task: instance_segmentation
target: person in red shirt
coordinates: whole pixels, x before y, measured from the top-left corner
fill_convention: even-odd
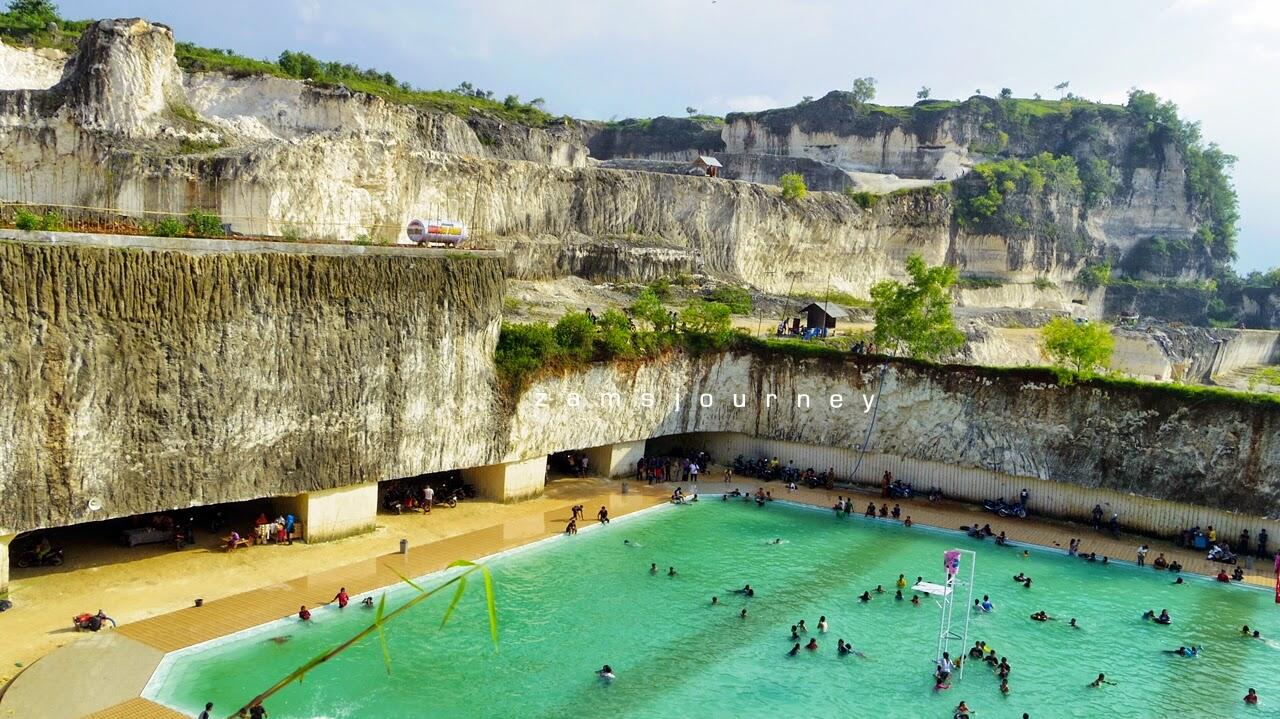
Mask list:
[[[1258,704],[1259,698],[1254,688],[1249,688],[1247,694],[1242,700],[1247,704],[1254,705]]]
[[[1220,570],[1216,578],[1217,581],[1227,583],[1231,581],[1225,570],[1220,569]]]
[[[339,592],[335,595],[334,599],[338,604],[339,608],[345,608],[349,602],[349,597],[344,587],[341,587]]]
[[[299,609],[298,615],[299,619],[303,621],[309,621],[311,618],[311,614],[304,604]]]

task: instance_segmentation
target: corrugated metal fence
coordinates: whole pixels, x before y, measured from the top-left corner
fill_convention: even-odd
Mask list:
[[[1029,510],[1038,515],[1088,521],[1095,503],[1101,505],[1107,519],[1115,512],[1124,530],[1171,537],[1186,527],[1215,527],[1219,537],[1235,545],[1241,529],[1248,529],[1253,539],[1264,526],[1272,537],[1280,537],[1280,521],[1249,515],[1067,483],[1008,475],[993,471],[868,452],[853,482],[878,489],[884,472],[889,470],[895,479],[910,482],[918,492],[937,487],[948,497],[973,502],[1003,497],[1014,502],[1024,487],[1029,491]],[[758,438],[739,433],[703,433],[659,438],[650,441],[651,453],[675,446],[705,449],[718,464],[730,464],[739,453],[745,458],[777,457],[784,466],[791,460],[800,471],[811,467],[820,472],[833,468],[837,477],[847,482],[858,458],[858,450]]]

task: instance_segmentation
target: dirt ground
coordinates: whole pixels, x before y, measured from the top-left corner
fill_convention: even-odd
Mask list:
[[[402,537],[415,546],[516,518],[538,515],[572,500],[598,494],[612,483],[598,478],[552,480],[541,498],[512,505],[475,500],[462,501],[456,508],[438,507],[430,514],[379,515],[375,532],[328,543],[259,546],[228,553],[217,551],[218,537],[207,532],[197,536],[198,544],[178,552],[168,543],[129,548],[74,532],[52,539],[65,547],[68,559],[63,567],[21,570],[12,569],[10,598],[14,607],[0,615],[0,685],[28,664],[57,647],[86,635],[72,630],[72,616],[101,609],[122,624],[187,607],[198,597],[207,601],[274,584],[344,564],[396,551]]]

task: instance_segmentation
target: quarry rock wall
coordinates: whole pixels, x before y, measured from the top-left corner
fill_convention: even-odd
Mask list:
[[[0,241],[0,425],[0,534],[159,510],[338,487],[491,460],[505,434],[503,418],[493,412],[496,386],[491,358],[497,337],[503,282],[501,258],[374,248],[342,248],[345,254],[309,254],[295,246],[188,240],[182,250],[149,247],[143,240],[112,247],[60,238],[55,242],[29,238]]]
[[[764,351],[693,357],[678,353],[655,359],[547,373],[518,395],[500,389],[493,360],[502,307],[503,263],[501,256],[371,247],[117,237],[110,239],[7,231],[0,247],[0,472],[0,534],[192,506],[318,491],[429,472],[524,460],[550,453],[694,432],[728,432],[831,447],[860,448],[869,420],[863,394],[881,397],[870,450],[881,454],[987,470],[1258,514],[1274,513],[1280,496],[1280,410],[1273,404],[1224,399],[1185,400],[1176,392],[1088,382],[1059,387],[1048,373],[895,363],[883,374],[871,358],[805,359]]]

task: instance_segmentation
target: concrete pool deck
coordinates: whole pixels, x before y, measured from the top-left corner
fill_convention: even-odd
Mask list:
[[[632,484],[632,492],[622,495],[618,484],[587,484],[570,498],[561,497],[549,510],[545,501],[508,506],[507,520],[482,526],[484,512],[473,517],[450,536],[411,547],[406,555],[390,552],[206,602],[202,608],[190,607],[123,624],[114,632],[88,636],[46,656],[17,678],[0,701],[0,718],[24,716],[165,719],[184,716],[139,696],[165,654],[293,614],[301,603],[311,608],[327,603],[341,585],[353,596],[400,582],[400,575],[415,577],[439,570],[455,559],[483,557],[561,533],[574,504],[585,504],[587,519],[582,526],[594,524],[595,509],[608,505],[611,516],[621,516],[663,503],[674,486],[670,484],[651,486]],[[960,525],[990,523],[997,532],[1003,529],[1015,544],[1064,549],[1071,537],[1082,538],[1082,549],[1131,563],[1138,544],[1150,544],[1149,561],[1159,553],[1183,563],[1185,572],[1214,575],[1219,566],[1198,553],[1138,537],[1112,538],[1081,526],[1034,519],[1000,519],[973,506],[915,500],[898,502],[915,524],[956,530]],[[762,485],[779,499],[828,508],[849,489],[786,491],[782,484],[737,479],[728,484],[719,481],[699,482],[701,492],[712,493],[738,488],[751,491]],[[1274,581],[1270,561],[1246,564],[1246,582],[1269,587]],[[886,501],[865,492],[854,492],[855,507],[865,510],[865,503]],[[235,708],[217,707],[216,716],[226,716]]]

